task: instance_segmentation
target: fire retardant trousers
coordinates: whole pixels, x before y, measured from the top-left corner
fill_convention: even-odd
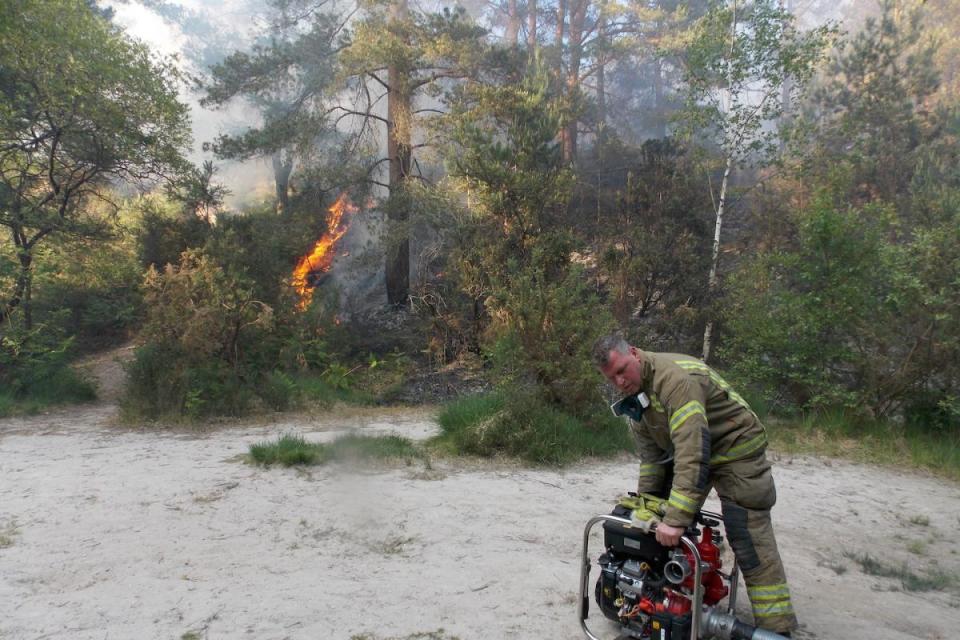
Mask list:
[[[711,481],[720,499],[726,535],[744,578],[752,608],[756,626],[776,632],[791,632],[797,625],[784,570],[775,539],[771,518],[771,509],[776,501],[776,492],[769,462],[762,451],[758,456],[715,466],[711,474]]]

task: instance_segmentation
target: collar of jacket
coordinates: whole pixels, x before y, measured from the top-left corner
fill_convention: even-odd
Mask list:
[[[641,367],[641,390],[647,392],[649,396],[652,386],[655,370],[652,354],[648,352],[638,349]]]

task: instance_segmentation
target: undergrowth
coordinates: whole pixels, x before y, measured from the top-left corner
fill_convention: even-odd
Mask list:
[[[566,414],[531,395],[492,393],[464,398],[447,405],[438,417],[442,433],[430,441],[429,446],[449,454],[488,457],[500,455],[518,458],[533,464],[559,466],[571,463],[586,457],[611,455],[633,450],[625,425],[617,418],[602,416],[588,421]]]
[[[0,389],[0,417],[15,415],[35,414],[51,406],[92,401],[96,399],[96,391],[94,385],[68,366],[39,379],[31,380],[29,384],[18,385],[14,388]]]
[[[960,480],[960,431],[948,431],[925,429],[917,425],[906,425],[888,421],[868,420],[840,412],[818,412],[795,418],[769,418],[765,420],[773,447],[780,451],[793,453],[839,457],[859,462],[925,470],[953,480]]]

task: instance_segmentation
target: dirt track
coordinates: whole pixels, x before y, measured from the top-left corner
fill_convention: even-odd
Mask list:
[[[290,430],[321,442],[347,431],[426,437],[435,428],[427,411],[347,410],[322,417],[301,416],[270,424],[221,425],[203,435],[116,428],[111,405],[100,404],[28,418],[0,420],[0,639],[169,638],[235,638],[480,640],[507,638],[549,640],[583,638],[574,612],[582,528],[588,517],[604,511],[634,482],[634,463],[628,459],[583,464],[564,471],[530,470],[509,464],[452,462],[374,469],[333,466],[307,469],[259,469],[236,460],[251,443]],[[960,486],[913,474],[814,459],[783,459],[774,467],[781,499],[773,514],[805,638],[864,640],[960,638],[960,596],[951,591],[903,592],[895,579],[867,576],[844,553],[864,551],[891,564],[906,561],[919,574],[933,566],[959,576]],[[591,617],[597,629],[615,635],[601,618]]]

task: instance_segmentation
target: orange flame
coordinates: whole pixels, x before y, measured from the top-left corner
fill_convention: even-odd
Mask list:
[[[355,213],[358,209],[350,201],[345,193],[340,195],[328,210],[327,221],[327,230],[314,246],[312,251],[299,261],[293,272],[292,283],[300,296],[299,309],[303,310],[307,308],[312,300],[313,286],[308,280],[310,274],[324,273],[330,269],[335,255],[331,250],[347,231],[348,223],[344,218],[347,213]]]

